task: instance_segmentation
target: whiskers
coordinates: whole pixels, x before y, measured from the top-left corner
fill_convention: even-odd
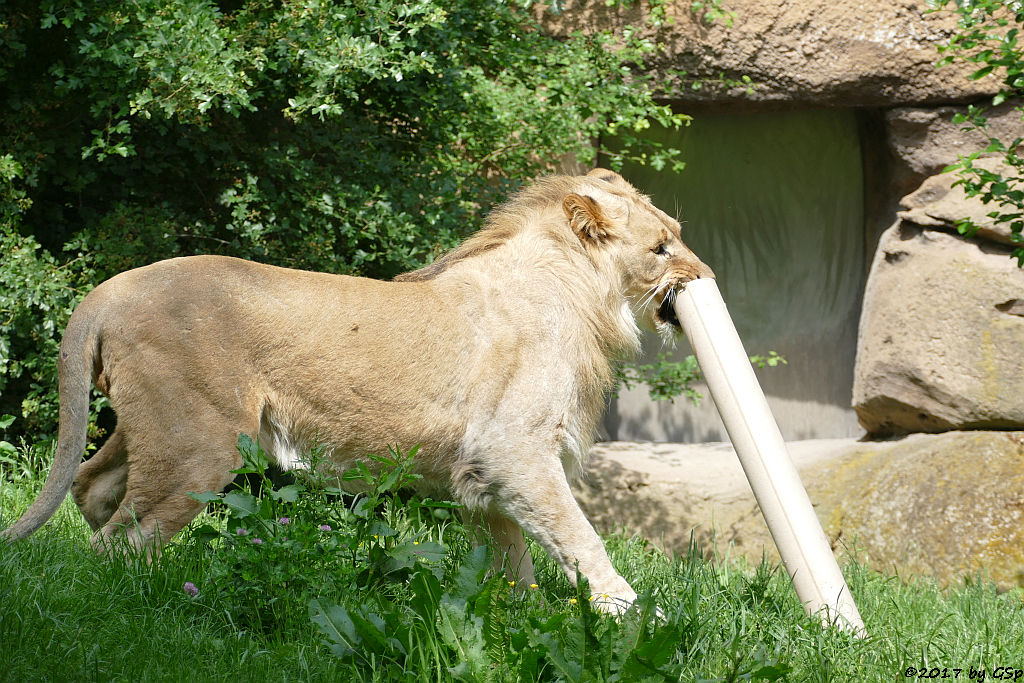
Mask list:
[[[671,279],[666,279],[646,290],[640,297],[631,298],[634,302],[634,315],[638,321],[643,320],[650,322],[653,317],[653,329],[661,339],[662,347],[674,348],[680,331],[678,323],[662,319],[664,314],[653,315],[649,314],[649,308],[655,301],[658,308],[664,305],[672,306],[677,287],[679,283]]]
[[[672,283],[668,281],[664,281],[648,289],[642,296],[637,304],[636,312],[638,316],[645,314],[650,305],[661,292],[666,291],[672,287]]]

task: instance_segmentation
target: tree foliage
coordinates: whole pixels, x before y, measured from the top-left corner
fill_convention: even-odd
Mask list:
[[[1020,29],[1024,22],[1024,4],[1018,0],[930,0],[934,9],[951,9],[959,14],[958,30],[948,43],[939,48],[943,56],[938,63],[940,67],[960,59],[974,64],[978,67],[968,78],[976,80],[992,74],[1001,78],[1002,88],[993,98],[992,105],[998,105],[1008,100],[1024,98],[1024,48],[1020,43]],[[962,186],[968,196],[977,197],[994,207],[988,217],[1010,226],[1012,239],[1017,245],[1011,253],[1024,268],[1024,159],[1019,155],[1023,137],[1005,141],[989,134],[984,106],[970,105],[966,114],[957,115],[955,121],[986,135],[990,141],[987,147],[963,157],[948,169],[960,173],[956,184]],[[1002,173],[979,167],[975,163],[981,156],[994,154],[1000,156],[1009,171]],[[979,227],[966,219],[957,223],[961,234],[974,235]],[[1024,118],[1024,104],[1015,108]]]
[[[0,382],[0,412],[20,415],[16,430],[46,435],[55,429],[55,344],[72,307],[92,286],[117,272],[163,258],[194,253],[222,253],[288,266],[385,278],[422,264],[478,227],[489,205],[568,154],[588,164],[596,158],[592,140],[611,133],[628,144],[611,156],[614,165],[627,158],[660,166],[675,163],[676,152],[643,141],[639,134],[653,122],[678,127],[687,119],[653,100],[653,85],[640,67],[655,48],[631,29],[555,39],[540,30],[530,4],[490,0],[135,0],[10,0],[0,12]]]

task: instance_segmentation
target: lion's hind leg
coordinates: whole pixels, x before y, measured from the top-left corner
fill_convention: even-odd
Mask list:
[[[230,472],[241,464],[235,445],[238,428],[230,424],[218,424],[215,428],[206,430],[206,438],[197,433],[187,441],[168,442],[162,439],[138,440],[131,439],[126,487],[120,506],[93,536],[92,543],[96,550],[151,557],[198,514],[203,510],[205,504],[190,497],[191,492],[221,491],[235,476]],[[150,434],[181,433],[181,430],[146,431]]]
[[[497,572],[504,572],[507,578],[514,583],[517,588],[524,590],[536,583],[533,561],[526,545],[522,529],[516,522],[496,511],[472,514],[468,521],[478,542],[490,542],[494,551],[493,570]]]
[[[75,502],[93,531],[98,529],[108,522],[120,505],[125,494],[128,472],[127,448],[121,431],[116,429],[96,454],[80,465],[71,489]]]

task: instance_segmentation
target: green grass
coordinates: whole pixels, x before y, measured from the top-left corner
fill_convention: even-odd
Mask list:
[[[985,669],[987,681],[1000,666],[1024,670],[1024,603],[1019,592],[1001,594],[981,580],[944,590],[925,580],[905,581],[852,563],[843,568],[870,635],[862,640],[825,628],[802,612],[783,569],[766,564],[755,567],[704,562],[698,549],[682,557],[668,557],[639,539],[614,534],[605,540],[614,563],[641,593],[649,593],[667,614],[664,623],[636,611],[616,620],[596,615],[544,552],[532,546],[540,587],[518,592],[500,577],[486,577],[487,556],[472,548],[462,527],[444,511],[393,496],[403,477],[375,478],[368,505],[337,496],[329,487],[311,487],[297,496],[253,498],[260,510],[239,511],[220,503],[174,542],[155,564],[100,558],[88,547],[89,530],[69,499],[48,525],[26,541],[0,545],[0,681],[584,680],[694,680],[897,681],[911,665],[931,677],[968,680],[971,670]],[[0,524],[6,526],[25,509],[41,487],[39,476],[7,468],[0,480]],[[283,510],[290,516],[285,526],[258,526],[268,520],[279,520]],[[329,516],[333,531],[323,536],[318,525]],[[409,557],[412,547],[432,549],[423,557]],[[182,588],[188,581],[200,588],[194,598]],[[239,525],[254,529],[247,538],[237,535]],[[255,532],[267,539],[260,546],[250,543]]]

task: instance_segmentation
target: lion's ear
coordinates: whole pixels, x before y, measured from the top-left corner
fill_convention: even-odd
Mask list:
[[[585,243],[603,243],[610,237],[609,228],[609,222],[598,203],[590,197],[572,193],[568,195],[563,202],[563,210],[574,233]]]
[[[619,181],[625,182],[623,178],[619,174],[609,170],[601,168],[596,168],[587,173],[587,176],[592,177],[611,183],[615,183]]]

